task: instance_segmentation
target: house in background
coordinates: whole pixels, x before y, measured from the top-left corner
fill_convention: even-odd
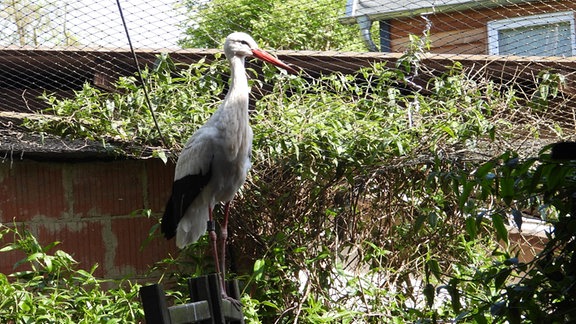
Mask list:
[[[362,32],[362,37],[371,50],[386,52],[403,52],[409,44],[409,34],[420,35],[430,26],[431,53],[447,54],[504,55],[535,56],[576,56],[576,28],[575,21],[576,1],[554,1],[540,0],[536,1],[502,0],[398,0],[394,1],[384,0],[347,0],[346,13],[340,22],[348,24],[358,23]],[[374,22],[379,22],[379,46],[374,43],[371,28]]]

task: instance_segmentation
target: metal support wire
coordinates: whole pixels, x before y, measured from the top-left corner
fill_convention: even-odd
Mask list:
[[[155,115],[149,96],[148,91],[145,85],[145,81],[142,75],[137,57],[132,44],[127,25],[125,20],[120,2],[120,0],[116,0],[116,1],[123,25],[127,38],[132,56],[137,69],[139,78],[143,86],[143,90],[145,98],[146,103],[153,119],[156,128],[159,134],[160,139],[164,148],[169,148],[160,128]]]

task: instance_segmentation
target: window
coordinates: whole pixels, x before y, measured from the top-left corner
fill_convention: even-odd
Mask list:
[[[494,55],[550,56],[571,56],[576,54],[575,25],[574,13],[570,11],[521,17],[488,22],[488,32],[489,54]]]

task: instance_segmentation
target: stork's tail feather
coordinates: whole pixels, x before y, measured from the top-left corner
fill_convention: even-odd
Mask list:
[[[176,230],[178,225],[176,216],[174,214],[173,205],[171,202],[170,198],[166,206],[164,214],[162,218],[161,225],[161,231],[166,239],[172,239],[176,234]]]
[[[208,208],[189,208],[183,218],[180,221],[177,227],[176,234],[176,244],[178,248],[183,248],[195,242],[205,233],[206,233],[208,216]]]

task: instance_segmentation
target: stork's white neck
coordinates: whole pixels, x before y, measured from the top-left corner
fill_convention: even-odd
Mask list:
[[[245,69],[245,61],[244,57],[233,56],[230,60],[231,71],[231,75],[230,88],[227,96],[231,100],[236,100],[240,96],[247,96],[249,92],[248,82]]]
[[[246,132],[248,125],[248,120],[249,90],[247,77],[244,65],[244,58],[235,56],[230,59],[231,72],[230,87],[225,99],[218,110],[218,119],[220,122],[220,126],[228,138],[236,138],[235,142],[240,143]],[[239,149],[234,147],[233,151]]]
[[[223,103],[215,114],[218,122],[217,126],[221,130],[225,143],[225,148],[227,151],[227,157],[231,159],[235,159],[239,156],[247,155],[250,145],[247,141],[251,141],[251,132],[248,123],[249,116],[248,115],[249,90],[247,77],[244,66],[244,58],[235,56],[230,59],[231,73],[230,88]]]

